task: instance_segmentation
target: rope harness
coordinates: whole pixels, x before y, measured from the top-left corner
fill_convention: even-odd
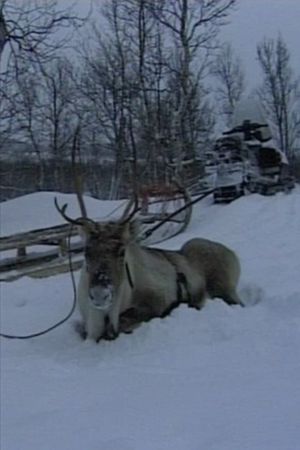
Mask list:
[[[177,297],[176,301],[171,304],[175,306],[172,309],[185,301],[190,302],[191,298],[186,277],[184,273],[177,270],[177,266],[176,265],[169,257],[167,253],[163,250],[160,252],[174,269],[176,273],[176,281],[177,293]],[[186,294],[186,300],[185,300],[184,291]]]

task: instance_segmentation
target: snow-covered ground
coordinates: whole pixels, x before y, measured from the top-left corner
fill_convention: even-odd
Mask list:
[[[163,244],[167,248],[178,248],[188,237],[201,236],[220,241],[232,247],[239,255],[242,267],[242,275],[239,288],[247,308],[230,307],[217,299],[209,301],[200,312],[181,306],[165,319],[155,319],[139,328],[132,335],[123,335],[114,341],[95,343],[80,340],[72,327],[75,317],[59,328],[44,336],[26,341],[1,340],[1,450],[298,450],[300,446],[300,187],[291,192],[270,197],[254,195],[239,199],[228,205],[212,205],[210,198],[195,206],[191,223],[186,232]],[[72,285],[68,274],[44,279],[23,278],[12,283],[1,283],[1,331],[14,334],[30,333],[47,327],[65,315],[72,304]],[[3,235],[61,223],[53,205],[54,194],[39,193],[1,204],[1,227]],[[104,217],[116,204],[90,199],[89,205],[94,217]],[[74,197],[68,195],[71,216],[76,214]]]

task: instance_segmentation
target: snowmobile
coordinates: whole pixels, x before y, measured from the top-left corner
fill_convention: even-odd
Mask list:
[[[214,201],[217,203],[227,203],[243,195],[244,173],[244,163],[242,155],[243,154],[242,147],[243,143],[239,136],[233,136],[227,137],[228,136],[218,139],[215,146],[216,164],[216,171],[214,191]]]
[[[218,203],[222,203],[229,202],[242,195],[255,192],[265,195],[271,195],[281,191],[290,191],[294,186],[294,180],[290,173],[289,165],[286,157],[281,151],[277,149],[273,142],[269,126],[267,123],[257,122],[249,120],[244,120],[241,124],[234,127],[230,130],[223,133],[223,136],[217,141],[215,150],[217,157],[216,184],[215,182],[214,201]]]

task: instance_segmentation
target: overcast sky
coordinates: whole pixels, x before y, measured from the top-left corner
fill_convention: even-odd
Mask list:
[[[292,65],[296,74],[300,77],[300,0],[239,0],[237,8],[231,15],[229,19],[230,23],[222,29],[220,36],[222,40],[231,42],[234,49],[241,58],[246,72],[247,82],[250,89],[258,84],[260,77],[260,73],[256,58],[256,45],[263,37],[276,38],[280,31],[291,53],[291,57]],[[89,9],[89,0],[77,0],[77,8],[79,12],[83,13]],[[69,4],[74,3],[74,0],[63,0],[62,3]],[[92,0],[94,5],[101,4],[102,0]]]
[[[256,44],[265,37],[272,38],[277,36],[280,31],[290,51],[292,65],[296,74],[300,77],[300,0],[239,0],[239,4],[236,11],[232,13],[230,20],[230,24],[223,28],[221,35],[222,39],[230,41],[236,51],[242,59],[245,67],[248,82],[250,86],[257,84],[259,68],[256,59]]]

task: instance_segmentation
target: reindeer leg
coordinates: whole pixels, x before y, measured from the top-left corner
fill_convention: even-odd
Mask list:
[[[244,307],[245,306],[241,300],[240,299],[235,290],[231,290],[227,292],[226,292],[222,295],[219,296],[229,305],[239,305],[242,307]]]
[[[188,303],[188,307],[193,308],[197,310],[201,310],[204,305],[205,301],[205,297],[204,296],[202,297],[192,297]]]
[[[194,308],[198,310],[201,310],[205,303],[207,296],[205,292],[199,292],[196,294],[189,294],[188,303],[188,307]]]
[[[132,333],[141,323],[145,321],[144,317],[138,309],[134,308],[129,308],[129,309],[125,311],[121,314],[120,319],[120,332],[122,332],[128,334]]]
[[[119,334],[119,331],[116,331],[116,329],[111,321],[111,317],[107,316],[105,318],[105,331],[102,337],[106,340],[113,340],[117,338]]]
[[[152,318],[161,316],[160,314],[155,312],[149,305],[143,305],[139,305],[135,307],[130,308],[122,313],[120,317],[120,331],[127,334],[130,334],[144,322],[149,322]]]
[[[117,338],[119,334],[119,331],[118,333],[116,332],[115,331],[112,325],[110,324],[107,328],[104,334],[99,340],[103,338],[105,340],[113,340]],[[99,342],[98,340],[97,342]]]
[[[245,306],[241,300],[236,296],[224,296],[223,299],[227,304],[231,306],[235,305],[239,305],[239,306],[243,307]]]

